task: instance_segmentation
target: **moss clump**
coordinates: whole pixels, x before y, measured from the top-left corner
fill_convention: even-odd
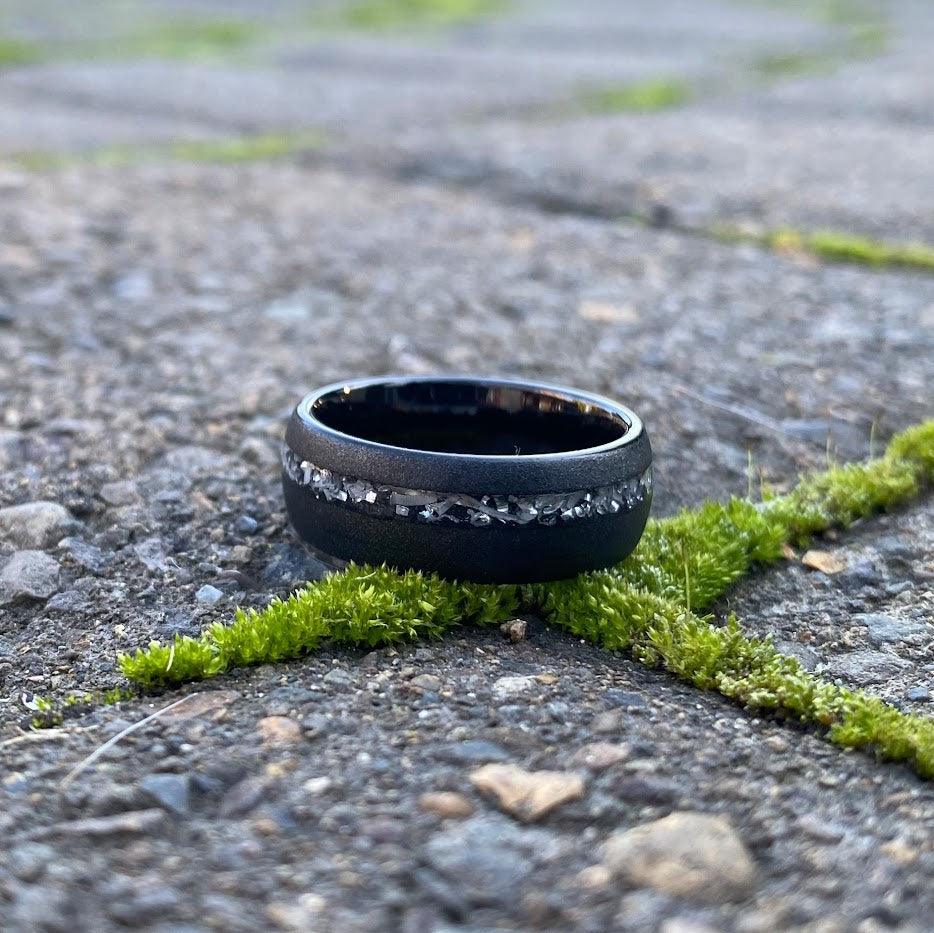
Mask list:
[[[751,243],[783,253],[809,255],[828,261],[859,264],[876,268],[902,268],[934,272],[934,247],[921,243],[890,243],[843,232],[826,230],[809,233],[788,228],[762,232],[751,232],[735,226],[721,224],[712,226],[705,232],[719,240],[729,243]]]
[[[301,656],[326,642],[373,646],[412,638],[437,636],[459,622],[493,623],[505,620],[522,603],[556,625],[611,650],[625,650],[644,663],[663,668],[702,689],[713,689],[750,707],[772,710],[798,721],[827,728],[829,740],[841,745],[874,748],[880,756],[910,762],[923,777],[934,777],[934,720],[903,714],[874,697],[823,682],[802,670],[797,661],[779,653],[769,641],[745,636],[734,618],[721,627],[698,615],[755,566],[779,561],[783,545],[903,503],[934,482],[934,420],[896,435],[882,458],[832,469],[806,479],[792,492],[757,505],[736,498],[725,504],[710,503],[649,524],[637,550],[618,566],[565,581],[517,588],[448,583],[430,575],[353,566],[258,610],[238,611],[232,623],[211,625],[198,640],[180,636],[167,646],[156,642],[118,660],[127,678],[149,689],[212,676],[235,666],[280,661]]]
[[[231,624],[212,624],[199,639],[178,636],[168,645],[156,643],[118,659],[126,677],[147,688],[208,678],[232,667],[282,661],[302,656],[325,642],[374,647],[412,639],[437,637],[458,622],[473,621],[481,624],[501,621],[518,607],[518,588],[451,583],[417,572],[397,573],[389,569],[350,566],[347,570],[305,587],[284,600],[277,598],[262,610],[238,610]]]
[[[609,87],[593,87],[586,90],[580,95],[580,102],[584,109],[594,114],[625,113],[647,113],[670,109],[681,106],[689,102],[693,96],[693,90],[687,82],[675,79],[651,79],[621,86]]]
[[[377,31],[427,27],[442,27],[472,22],[501,12],[506,6],[505,0],[359,0],[335,12],[335,24],[365,31]]]
[[[79,153],[58,153],[38,151],[20,153],[12,158],[21,167],[31,171],[51,171],[75,165],[89,165],[111,168],[119,168],[153,162],[175,162],[235,164],[273,160],[319,148],[323,140],[322,134],[312,131],[291,133],[270,133],[224,139],[183,140],[161,145],[135,146],[110,146]]]
[[[167,150],[168,156],[176,161],[233,164],[282,158],[295,153],[320,147],[323,138],[321,134],[312,132],[298,133],[270,133],[230,139],[174,142]]]
[[[68,693],[62,701],[39,695],[33,695],[29,700],[23,699],[24,706],[34,713],[30,721],[31,728],[36,730],[54,728],[61,726],[67,717],[78,715],[95,706],[105,706],[114,705],[125,700],[136,698],[138,693],[121,687],[115,687],[103,692]]]
[[[0,68],[33,64],[43,59],[42,49],[34,44],[21,40],[0,37]]]
[[[836,231],[820,231],[813,233],[803,233],[792,230],[781,230],[765,234],[764,243],[774,249],[784,251],[809,253],[820,258],[831,261],[856,263],[873,267],[899,267],[934,271],[934,248],[924,244],[895,244]]]
[[[174,17],[163,22],[157,22],[138,32],[117,40],[106,49],[102,48],[101,53],[111,52],[121,56],[149,56],[163,58],[204,60],[227,56],[244,48],[256,39],[258,27],[251,23],[242,20],[218,18],[196,18]]]
[[[755,59],[752,64],[752,70],[766,80],[799,76],[830,71],[839,64],[839,57],[833,53],[817,51],[813,52],[780,52],[765,54]]]

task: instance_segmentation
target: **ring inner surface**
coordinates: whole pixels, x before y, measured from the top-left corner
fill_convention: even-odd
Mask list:
[[[631,427],[621,415],[559,394],[507,385],[460,382],[431,381],[367,386],[333,391],[315,400],[311,413],[325,426],[355,437],[396,447],[435,452],[498,456],[562,453],[597,447],[622,439]]]

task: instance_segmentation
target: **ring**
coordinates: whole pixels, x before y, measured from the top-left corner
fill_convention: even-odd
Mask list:
[[[644,529],[652,500],[651,446],[642,422],[632,411],[609,399],[563,387],[509,380],[456,377],[386,377],[333,384],[310,393],[296,406],[288,425],[282,457],[284,494],[289,516],[299,535],[313,548],[344,560],[435,572],[445,578],[495,583],[520,583],[562,579],[617,563],[634,549]]]

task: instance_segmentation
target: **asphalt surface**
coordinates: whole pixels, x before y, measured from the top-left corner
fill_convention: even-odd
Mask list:
[[[85,16],[63,19],[52,4],[7,4],[3,33],[44,51],[35,63],[0,67],[0,801],[0,928],[12,930],[452,930],[868,931],[930,928],[934,790],[905,768],[831,747],[815,732],[753,713],[528,620],[525,639],[465,628],[443,642],[370,652],[328,650],[299,662],[255,668],[161,696],[70,710],[60,728],[31,733],[33,694],[55,698],[121,686],[115,653],[228,618],[236,605],[259,606],[327,570],[290,532],[277,479],[284,415],[307,388],[352,375],[449,371],[541,377],[617,396],[644,416],[656,450],[656,515],[750,489],[790,487],[800,472],[875,452],[893,432],[932,414],[934,275],[833,263],[717,238],[719,228],[824,230],[934,244],[934,87],[928,62],[934,10],[908,0],[828,16],[828,6],[729,2],[655,3],[521,3],[459,26],[369,33],[322,25],[320,8],[248,1],[198,4],[197,16],[243,18],[237,48],[193,47],[191,11],[174,4],[89,4]],[[827,575],[794,560],[742,582],[720,607],[818,672],[924,714],[934,701],[932,510],[925,501],[820,543],[840,569]],[[593,112],[593,93],[661,80],[691,89],[683,105],[654,112]],[[260,133],[283,141],[281,157],[218,162],[215,146]],[[130,734],[77,773],[72,770],[120,730],[194,691],[200,694]],[[806,53],[809,64],[763,76],[761,61]]]

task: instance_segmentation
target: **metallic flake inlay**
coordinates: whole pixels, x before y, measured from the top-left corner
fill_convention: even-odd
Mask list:
[[[492,495],[476,496],[420,490],[373,483],[363,479],[338,474],[301,459],[287,445],[282,452],[283,467],[290,478],[319,499],[339,503],[374,516],[428,523],[446,522],[468,524],[480,527],[496,524],[549,525],[596,516],[616,514],[632,510],[650,497],[652,488],[651,465],[640,476],[613,484],[571,492],[523,496],[509,495]]]

